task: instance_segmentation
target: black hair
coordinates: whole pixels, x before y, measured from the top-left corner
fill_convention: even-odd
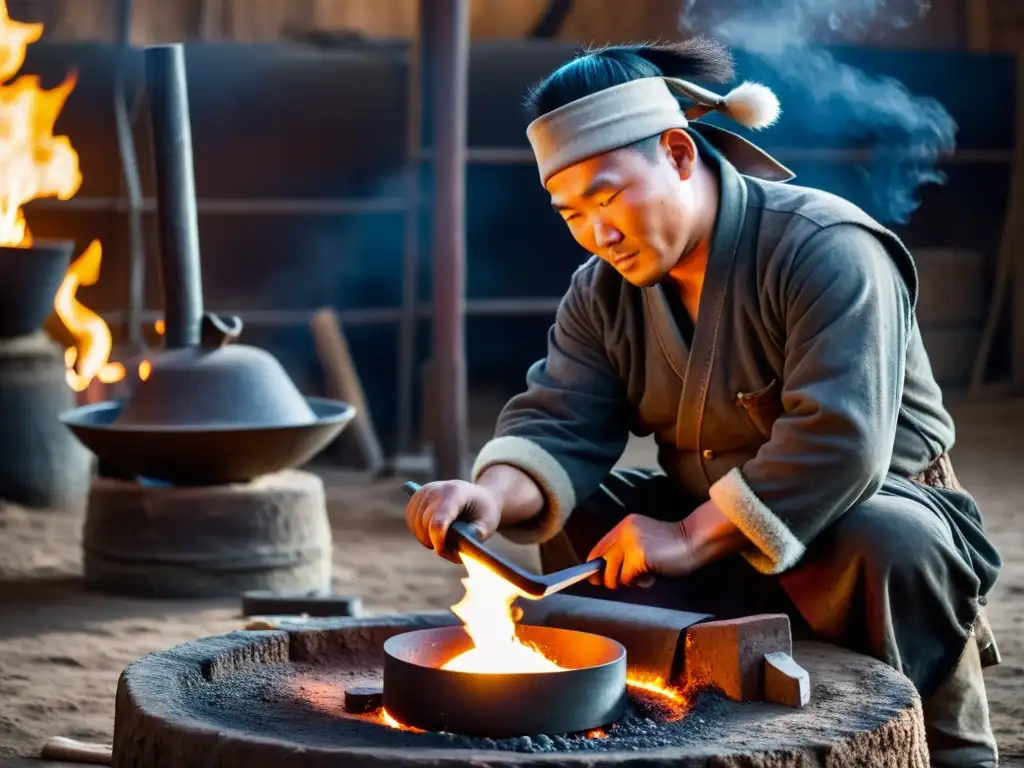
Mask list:
[[[534,119],[581,98],[612,87],[643,78],[665,76],[725,83],[734,77],[733,57],[725,47],[707,38],[695,37],[681,42],[661,44],[638,44],[608,47],[586,51],[561,66],[530,89],[526,99],[526,105],[530,118]],[[646,155],[653,155],[656,149],[658,136],[635,143],[634,147]]]
[[[727,82],[735,76],[732,56],[725,47],[708,38],[694,37],[682,42],[663,44],[639,44],[607,47],[583,52],[575,58],[564,64],[531,88],[526,100],[526,105],[531,118],[539,117],[569,103],[594,93],[635,80],[649,77],[666,76],[715,82]]]

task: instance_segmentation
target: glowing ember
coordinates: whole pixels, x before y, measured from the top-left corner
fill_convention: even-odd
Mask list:
[[[627,679],[627,685],[632,688],[644,691],[669,700],[669,701],[680,704],[684,704],[686,700],[680,691],[668,686],[662,680],[648,680],[636,679],[631,677]]]
[[[460,552],[460,557],[467,570],[467,576],[462,581],[466,591],[462,600],[451,608],[462,621],[474,644],[473,648],[454,657],[443,665],[444,670],[479,673],[533,673],[561,671],[560,667],[537,650],[524,644],[516,637],[512,605],[518,594],[510,584],[478,561]]]
[[[382,707],[377,711],[377,717],[380,723],[390,728],[417,733],[423,733],[424,731],[401,723],[388,713],[386,709]]]
[[[152,365],[151,361],[147,359],[143,359],[138,366],[137,374],[140,381],[147,381],[152,371]],[[154,324],[154,329],[158,336],[164,336],[166,326],[164,320],[157,320]]]

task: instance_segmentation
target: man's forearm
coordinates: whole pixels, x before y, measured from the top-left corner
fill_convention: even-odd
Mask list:
[[[545,498],[538,484],[527,474],[514,466],[503,464],[489,466],[478,479],[477,484],[490,490],[498,499],[501,510],[501,524],[506,525],[520,525],[528,522],[541,513],[546,503]]]

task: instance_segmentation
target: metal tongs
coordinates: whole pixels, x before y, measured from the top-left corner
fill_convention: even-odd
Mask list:
[[[504,558],[489,548],[475,537],[469,524],[457,520],[449,527],[446,543],[451,550],[465,554],[480,562],[513,586],[521,596],[533,600],[538,600],[561,591],[568,587],[602,571],[605,565],[605,559],[600,557],[575,566],[544,575],[530,573]],[[410,496],[420,490],[420,485],[413,482],[406,482],[403,487]]]

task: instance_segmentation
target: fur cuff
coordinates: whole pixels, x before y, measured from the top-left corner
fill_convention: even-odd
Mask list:
[[[519,436],[503,436],[491,440],[480,450],[472,470],[472,479],[474,483],[488,467],[500,464],[510,465],[526,473],[538,484],[546,499],[545,507],[538,516],[527,524],[500,528],[500,533],[512,542],[519,544],[532,544],[547,541],[561,530],[568,516],[575,506],[575,492],[569,475],[551,454],[535,442]]]
[[[782,521],[764,504],[750,488],[738,468],[734,468],[710,487],[710,499],[740,530],[758,550],[743,553],[748,562],[762,574],[779,574],[794,566],[803,556],[805,547]]]

